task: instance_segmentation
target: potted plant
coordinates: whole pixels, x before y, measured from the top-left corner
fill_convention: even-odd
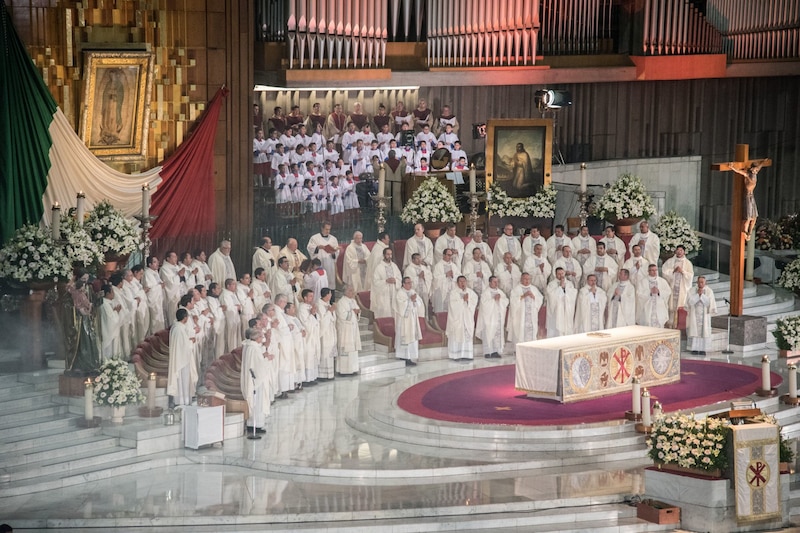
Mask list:
[[[607,188],[597,204],[598,216],[618,226],[617,234],[630,234],[630,227],[642,219],[651,217],[655,212],[655,207],[640,178],[631,174],[626,173],[621,175],[611,186]]]
[[[104,361],[100,367],[100,373],[95,380],[94,393],[94,401],[99,405],[104,405],[112,407],[112,423],[122,423],[126,406],[139,404],[145,401],[145,396],[142,392],[140,380],[130,368],[128,363],[118,358],[112,358]]]
[[[675,249],[681,244],[684,248],[687,256],[695,254],[701,250],[701,243],[699,237],[686,218],[677,214],[675,211],[670,211],[661,217],[659,221],[652,230],[659,236],[662,255],[669,256],[674,255]]]
[[[139,247],[139,232],[135,222],[125,217],[123,213],[115,208],[108,200],[103,200],[90,212],[84,225],[84,229],[99,246],[107,264],[114,262],[122,262]]]
[[[58,245],[53,241],[51,233],[43,229],[37,224],[26,224],[17,230],[0,250],[0,276],[35,290],[47,289],[53,287],[56,283],[68,281],[72,274],[72,267],[63,246]]]
[[[674,414],[655,421],[651,435],[647,442],[649,448],[648,455],[660,469],[682,472],[695,472],[712,477],[720,477],[728,465],[728,455],[726,451],[729,421],[715,418],[695,419],[693,415]]]
[[[800,259],[795,259],[784,268],[777,282],[779,286],[796,293],[800,294]]]
[[[776,320],[776,327],[772,332],[780,352],[780,357],[791,357],[797,354],[800,347],[800,316],[791,316]]]
[[[427,178],[415,191],[404,207],[400,217],[402,221],[408,224],[425,223],[445,223],[449,222],[456,223],[461,220],[462,215],[453,196],[444,184],[436,178]]]

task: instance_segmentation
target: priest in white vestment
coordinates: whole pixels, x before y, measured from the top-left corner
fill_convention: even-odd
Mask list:
[[[552,266],[543,253],[544,247],[539,242],[535,243],[531,254],[525,261],[522,271],[531,275],[531,282],[543,295],[545,291],[552,270]]]
[[[429,306],[433,275],[429,266],[422,264],[422,256],[418,253],[414,253],[410,264],[405,269],[402,276],[411,278],[413,288],[422,300],[424,308],[428,310]]]
[[[461,273],[459,265],[453,261],[453,252],[449,249],[444,251],[442,261],[438,262],[433,269],[432,294],[432,305],[434,313],[447,312],[450,292],[455,288],[457,278]]]
[[[523,273],[520,280],[520,284],[511,290],[509,297],[509,314],[507,323],[508,339],[514,346],[518,343],[538,340],[539,311],[544,301],[542,293],[532,284],[530,274]]]
[[[169,344],[169,358],[167,394],[172,397],[174,406],[191,405],[196,390],[198,378],[198,372],[195,355],[195,333],[192,325],[189,321],[189,312],[185,309],[178,309],[176,313],[176,319],[170,329]]]
[[[352,285],[346,285],[342,297],[336,304],[336,337],[338,345],[338,356],[336,360],[336,371],[342,375],[352,375],[359,372],[359,352],[361,348],[361,344],[359,324],[360,308],[355,299],[355,291]]]
[[[604,237],[600,239],[600,242],[604,243],[606,250],[606,254],[617,262],[618,266],[621,268],[625,262],[626,248],[624,242],[615,235],[615,230],[613,226],[606,227]]]
[[[618,281],[611,285],[607,293],[608,301],[608,310],[606,324],[607,329],[618,327],[622,327],[636,324],[636,298],[635,287],[629,278],[629,272],[623,268],[618,272]]]
[[[456,233],[456,224],[449,223],[446,227],[445,232],[437,238],[433,251],[434,257],[434,265],[442,260],[444,250],[449,249],[454,252],[452,260],[458,264],[463,263],[465,246],[461,238]]]
[[[493,252],[493,265],[495,268],[503,262],[503,257],[506,252],[510,252],[514,262],[518,265],[522,263],[522,247],[518,237],[514,235],[514,226],[507,223],[504,227],[503,233],[496,241]]]
[[[505,326],[509,300],[505,293],[499,287],[499,281],[496,276],[490,276],[488,286],[481,295],[478,312],[475,335],[482,341],[482,349],[485,358],[500,358],[505,348]]]
[[[605,328],[607,300],[607,293],[597,285],[597,278],[594,274],[590,274],[587,278],[586,283],[578,292],[574,324],[575,322],[575,333],[587,333],[601,330]]]
[[[211,270],[213,280],[219,283],[223,283],[228,279],[238,280],[232,259],[230,258],[231,244],[229,240],[223,240],[217,250],[211,254],[208,260],[208,265]]]
[[[566,277],[563,268],[557,267],[555,271],[555,278],[548,284],[546,310],[546,328],[547,338],[574,334],[574,318],[578,291]]]
[[[606,292],[617,279],[618,266],[616,260],[607,255],[604,242],[598,242],[596,248],[596,254],[585,261],[583,268],[583,283],[585,283],[589,275],[595,275],[598,286]]]
[[[209,311],[209,316],[211,320],[210,341],[213,344],[211,350],[213,355],[213,359],[217,359],[225,354],[226,342],[225,312],[224,312],[220,298],[222,291],[221,285],[216,282],[211,282],[209,286],[207,302]]]
[[[225,282],[225,287],[222,291],[219,299],[225,318],[225,345],[224,352],[229,353],[240,345],[242,339],[241,316],[242,305],[237,295],[237,281],[228,278]]]
[[[328,279],[327,274],[323,268],[319,259],[315,259],[310,262],[310,268],[308,268],[309,263],[304,263],[308,269],[304,277],[303,284],[304,288],[312,290],[314,294],[314,302],[316,303],[319,299],[324,288],[328,288]]]
[[[570,245],[565,244],[562,248],[562,256],[556,260],[553,266],[554,271],[559,268],[564,269],[564,273],[567,280],[572,283],[575,288],[579,288],[581,285],[583,271],[580,262],[573,255]]]
[[[115,301],[114,294],[114,289],[112,285],[108,284],[103,287],[103,300],[100,307],[99,316],[101,348],[100,353],[103,359],[119,358],[123,357],[120,328],[122,310],[122,303]]]
[[[307,333],[305,337],[305,373],[304,386],[313,383],[315,384],[319,376],[319,369],[321,348],[320,339],[320,320],[318,316],[317,307],[314,303],[313,298],[313,292],[305,288],[302,292],[302,302],[298,306],[297,315],[304,327]]]
[[[649,230],[649,223],[643,220],[640,224],[640,231],[633,235],[629,243],[629,247],[632,252],[634,245],[639,245],[642,250],[642,255],[649,264],[657,264],[660,256],[660,240],[658,236]]]
[[[251,282],[251,287],[253,294],[253,302],[254,310],[257,312],[263,311],[263,307],[272,301],[272,292],[267,281],[267,271],[262,267],[257,267],[254,272],[254,276]]]
[[[513,257],[510,252],[506,252],[503,256],[503,260],[501,264],[495,268],[494,272],[498,279],[500,289],[507,295],[509,295],[512,289],[519,284],[521,276],[521,271],[517,264],[513,262]]]
[[[671,289],[667,281],[658,276],[658,269],[656,264],[650,264],[648,268],[648,275],[640,279],[636,287],[637,301],[637,324],[650,327],[663,328],[669,318],[669,303],[671,296]]]
[[[164,306],[164,284],[159,275],[159,259],[153,255],[147,258],[147,266],[144,273],[143,280],[143,286],[147,299],[148,310],[150,323],[149,324],[148,334],[152,335],[161,330],[165,329],[166,325]]]
[[[630,280],[635,286],[638,284],[639,280],[647,276],[648,266],[649,264],[646,259],[642,256],[641,247],[637,245],[631,248],[631,257],[626,260],[623,265],[623,268],[629,271],[630,275]]]
[[[236,294],[241,305],[240,320],[242,328],[242,338],[244,338],[244,332],[248,327],[250,319],[254,318],[257,311],[254,305],[254,291],[251,285],[251,277],[249,273],[245,273],[240,278],[236,286]]]
[[[276,368],[277,388],[274,393],[283,399],[288,399],[288,393],[294,391],[296,384],[295,379],[296,373],[295,368],[294,349],[292,332],[284,310],[286,302],[285,295],[274,304],[266,304],[265,309],[267,323],[272,332],[273,347],[275,345],[273,364]]]
[[[378,233],[377,239],[371,251],[367,261],[367,266],[364,290],[370,290],[372,287],[372,282],[375,269],[383,260],[383,251],[389,247],[390,243],[390,239],[389,234],[385,232]]]
[[[424,234],[424,226],[418,223],[414,227],[414,235],[406,240],[404,253],[403,266],[404,270],[411,262],[411,258],[414,253],[420,253],[422,264],[432,268],[434,264],[434,246],[431,240]]]
[[[146,294],[142,282],[144,274],[144,270],[141,265],[135,265],[125,276],[126,288],[130,293],[135,302],[135,306],[133,318],[133,328],[132,343],[134,347],[146,337],[150,321],[149,316],[149,308]]]
[[[336,289],[336,267],[335,263],[337,255],[340,251],[338,241],[336,237],[330,234],[331,225],[330,222],[323,222],[321,226],[321,231],[310,238],[307,247],[309,253],[309,257],[313,259],[319,259],[322,267],[325,271],[327,275],[327,288]]]
[[[462,269],[462,274],[467,278],[468,286],[480,297],[482,292],[488,285],[488,280],[492,275],[492,270],[489,264],[483,258],[482,251],[478,248],[473,248],[473,257],[468,261],[464,262]]]
[[[126,289],[123,274],[119,272],[114,272],[109,279],[114,289],[114,299],[115,305],[118,304],[122,307],[119,314],[119,326],[120,352],[125,359],[129,359],[135,345],[132,344],[133,316],[135,309],[135,301]]]
[[[303,273],[300,268],[302,264],[307,258],[298,248],[297,240],[293,238],[289,238],[285,247],[280,250],[280,257],[286,257],[288,262],[288,270],[293,273],[301,287],[303,280]]]
[[[320,327],[320,350],[319,379],[328,380],[335,378],[335,360],[338,354],[336,331],[336,304],[331,304],[332,290],[328,288],[324,288],[317,304],[317,315],[319,319]]]
[[[263,268],[266,273],[266,279],[267,285],[271,283],[274,270],[277,268],[277,262],[280,256],[280,248],[272,244],[272,239],[268,236],[262,237],[262,244],[258,247],[256,247],[251,261],[251,272],[255,273],[258,268]]]
[[[245,333],[246,338],[242,344],[242,359],[240,377],[240,386],[242,394],[248,406],[248,417],[246,421],[247,430],[252,432],[254,427],[256,432],[263,433],[267,418],[270,413],[270,404],[274,395],[271,389],[269,365],[274,355],[266,353],[262,331],[256,328],[248,328]]]
[[[589,233],[588,226],[581,226],[580,230],[578,235],[572,239],[572,247],[575,256],[582,265],[591,257],[596,253],[596,240]]]
[[[542,236],[538,227],[532,226],[527,236],[523,239],[522,246],[522,259],[523,265],[534,253],[534,248],[536,244],[540,244],[542,247],[542,254],[546,249],[546,239]]]
[[[213,280],[213,275],[210,268],[207,263],[206,251],[200,249],[195,252],[192,263],[192,269],[197,269],[196,277],[199,284],[204,284],[207,288]]]
[[[474,356],[475,313],[478,303],[478,295],[467,286],[467,278],[462,275],[457,277],[456,286],[449,294],[448,315],[446,330],[449,358],[453,360],[472,360]]]
[[[346,247],[343,265],[343,281],[345,285],[349,285],[353,287],[354,292],[358,292],[365,290],[366,284],[367,261],[371,252],[363,242],[363,235],[361,231],[356,231],[350,244]]]
[[[706,280],[704,276],[699,276],[695,287],[690,290],[686,300],[686,305],[688,313],[686,326],[687,340],[687,350],[691,350],[693,355],[703,355],[712,350],[712,334],[711,317],[717,314],[715,299],[712,289],[706,285]]]
[[[396,358],[405,360],[407,366],[415,366],[419,356],[419,341],[423,338],[418,319],[425,316],[425,310],[421,300],[413,289],[411,280],[408,276],[402,279],[402,288],[398,290],[394,302],[395,332],[395,348]]]
[[[555,225],[554,232],[546,241],[546,255],[552,266],[556,260],[562,256],[561,252],[564,245],[571,245],[571,239],[564,232],[564,225]]]
[[[168,327],[175,319],[175,313],[178,307],[178,302],[183,294],[183,286],[181,280],[186,271],[185,267],[178,264],[178,258],[175,252],[171,251],[166,254],[165,261],[160,268],[160,277],[164,284],[164,303],[166,314],[166,321]]]
[[[281,294],[285,294],[290,301],[294,302],[298,301],[298,294],[297,290],[298,284],[297,279],[289,269],[289,260],[285,257],[278,258],[278,268],[273,272],[272,283],[272,287],[276,295]]]
[[[662,266],[662,276],[668,283],[672,291],[669,305],[670,319],[670,327],[674,328],[678,328],[678,310],[686,307],[686,298],[692,286],[694,275],[693,266],[691,262],[685,255],[685,249],[682,245],[678,245],[675,251],[675,255],[664,262]]]
[[[292,341],[294,352],[294,370],[295,368],[294,380],[296,384],[295,389],[302,390],[304,381],[306,381],[305,356],[306,352],[306,342],[307,332],[304,325],[297,316],[298,305],[293,300],[286,303],[285,310],[287,323],[289,326],[292,336]]]
[[[482,259],[488,263],[493,263],[493,258],[491,249],[488,244],[488,243],[483,240],[483,232],[480,230],[476,230],[472,236],[472,240],[465,245],[463,262],[467,262],[473,258],[473,250],[478,247],[482,253]]]
[[[375,318],[380,318],[393,316],[394,300],[398,290],[400,289],[402,278],[399,269],[392,259],[393,253],[390,248],[385,248],[383,252],[383,261],[375,267],[372,283],[370,306]]]

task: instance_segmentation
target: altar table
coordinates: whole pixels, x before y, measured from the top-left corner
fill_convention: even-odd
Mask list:
[[[680,330],[633,326],[605,330],[546,339],[516,344],[516,370],[515,385],[517,389],[527,392],[529,397],[552,399],[567,403],[615,394],[632,389],[631,378],[638,377],[642,387],[648,387],[680,381]]]

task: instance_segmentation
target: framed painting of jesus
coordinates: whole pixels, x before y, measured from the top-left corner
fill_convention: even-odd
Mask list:
[[[486,177],[488,185],[493,183],[502,189],[512,198],[520,198],[532,196],[544,186],[551,182],[552,148],[553,138],[553,124],[551,119],[491,119],[487,123]]]

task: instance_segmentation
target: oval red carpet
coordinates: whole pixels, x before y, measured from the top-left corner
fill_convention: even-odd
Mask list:
[[[622,419],[631,404],[630,391],[607,397],[567,404],[549,400],[530,399],[514,387],[515,365],[504,365],[454,373],[430,379],[409,388],[398,397],[398,404],[402,409],[418,416],[445,421],[482,424],[549,425],[570,425]],[[761,384],[761,368],[716,362],[683,360],[681,364],[681,381],[674,384],[658,386],[651,389],[653,400],[658,399],[666,412],[693,408],[751,395]],[[778,374],[771,373],[772,387],[778,386],[783,380]]]

